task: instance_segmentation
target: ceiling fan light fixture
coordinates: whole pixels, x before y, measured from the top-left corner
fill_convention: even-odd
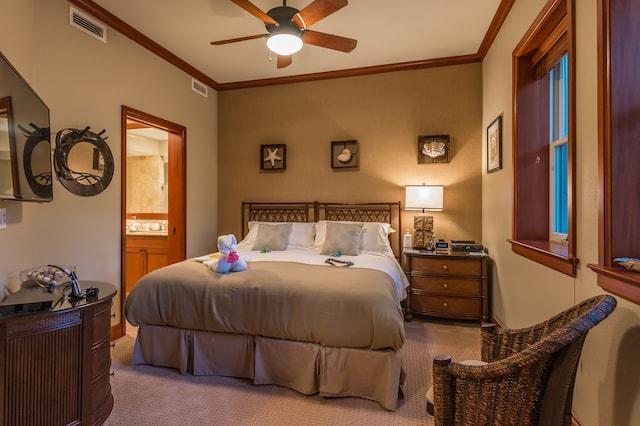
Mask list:
[[[287,56],[291,55],[297,52],[302,48],[303,44],[302,39],[298,36],[293,34],[285,33],[271,35],[267,40],[267,45],[270,50],[278,55]]]

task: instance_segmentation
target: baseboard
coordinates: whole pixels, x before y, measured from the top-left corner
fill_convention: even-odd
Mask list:
[[[499,322],[494,318],[496,317],[491,316],[489,322],[495,324],[498,328],[502,329],[503,328]]]

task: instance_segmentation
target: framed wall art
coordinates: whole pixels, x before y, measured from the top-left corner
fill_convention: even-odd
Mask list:
[[[502,169],[502,117],[500,114],[487,128],[487,173],[490,173]]]
[[[334,169],[357,169],[359,166],[359,148],[357,140],[349,140],[347,141],[335,141],[331,142],[331,167]]]
[[[449,163],[450,140],[449,135],[435,135],[431,136],[418,136],[418,164],[431,163]]]
[[[270,144],[268,145],[261,145],[260,150],[260,169],[268,171],[271,170],[275,170],[282,171],[286,169],[286,144]]]

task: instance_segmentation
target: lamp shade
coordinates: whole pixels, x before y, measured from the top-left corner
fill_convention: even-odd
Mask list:
[[[303,44],[302,39],[298,36],[293,34],[285,33],[280,33],[272,35],[268,38],[267,43],[268,48],[273,52],[279,55],[286,56],[291,55],[297,52],[302,48]]]
[[[405,210],[422,210],[423,212],[427,210],[436,211],[443,211],[443,185],[408,185],[404,187],[406,191],[405,206]]]

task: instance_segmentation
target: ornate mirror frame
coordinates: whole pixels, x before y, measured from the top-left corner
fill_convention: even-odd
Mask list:
[[[106,130],[96,134],[90,131],[90,126],[82,130],[67,128],[59,131],[56,136],[56,145],[54,155],[54,164],[59,180],[64,187],[75,195],[84,196],[94,196],[105,190],[111,182],[114,172],[114,162],[112,153],[105,141],[101,136]],[[80,143],[90,143],[97,151],[94,157],[99,161],[94,161],[93,169],[87,170],[72,170],[69,164],[70,155],[74,147]]]

